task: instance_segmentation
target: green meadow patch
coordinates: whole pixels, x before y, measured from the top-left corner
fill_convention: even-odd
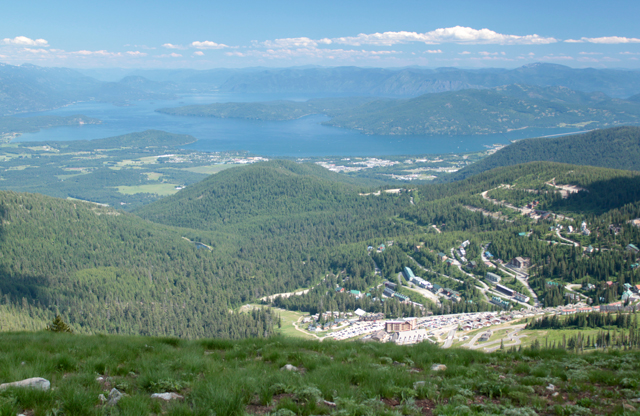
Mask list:
[[[33,377],[44,377],[52,383],[48,391],[13,388],[0,390],[0,415],[141,415],[146,414],[195,415],[461,415],[632,414],[636,413],[640,372],[640,353],[619,351],[575,355],[562,350],[510,350],[490,354],[460,349],[441,349],[428,343],[411,346],[378,343],[317,341],[281,337],[233,341],[221,339],[187,340],[168,338],[65,334],[45,332],[0,334],[0,383],[11,382]],[[99,395],[108,397],[113,388],[125,395],[113,407],[103,403]],[[153,393],[175,393],[181,397],[168,401],[150,398]],[[446,370],[432,371],[432,364],[446,364]],[[290,370],[283,369],[288,364],[294,367]]]

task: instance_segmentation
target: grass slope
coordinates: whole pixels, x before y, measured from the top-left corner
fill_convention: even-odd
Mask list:
[[[215,340],[184,341],[171,338],[96,336],[42,333],[11,333],[0,336],[0,382],[9,382],[37,376],[51,380],[52,390],[9,389],[0,392],[0,410],[1,414],[130,415],[150,414],[220,416],[269,414],[274,415],[424,415],[474,414],[530,415],[632,414],[637,409],[637,381],[640,376],[640,353],[619,351],[574,355],[562,350],[501,351],[491,354],[456,349],[444,350],[426,343],[413,346],[397,346],[392,344],[319,342],[284,338],[239,341]],[[99,394],[107,395],[113,387],[126,394],[115,407],[103,406],[98,399]],[[176,392],[185,397],[168,403],[150,398],[151,393]],[[431,371],[432,364],[446,364],[446,371]],[[295,365],[300,371],[281,371],[285,363]]]

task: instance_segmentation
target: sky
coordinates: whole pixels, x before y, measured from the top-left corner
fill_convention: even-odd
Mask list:
[[[111,0],[102,2],[32,0],[4,2],[0,16],[0,62],[15,65],[27,63],[43,66],[61,66],[75,68],[191,68],[195,69],[252,67],[329,66],[400,67],[412,66],[478,68],[494,67],[511,68],[535,62],[547,62],[579,67],[640,69],[640,2],[631,0],[622,1],[564,0],[513,1],[397,0],[250,1],[246,0],[222,1]]]

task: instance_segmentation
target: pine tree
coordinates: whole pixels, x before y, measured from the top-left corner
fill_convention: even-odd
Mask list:
[[[64,322],[60,316],[61,315],[55,315],[57,316],[53,319],[52,323],[48,324],[46,329],[52,332],[73,333],[73,330]]]

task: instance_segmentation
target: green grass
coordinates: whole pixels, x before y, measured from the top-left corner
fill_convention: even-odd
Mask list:
[[[636,408],[637,387],[640,376],[640,351],[574,355],[562,350],[485,353],[458,349],[444,350],[425,342],[414,346],[353,342],[314,341],[281,337],[235,341],[217,339],[187,340],[165,338],[37,333],[0,333],[0,382],[10,382],[32,377],[43,377],[51,381],[52,390],[43,392],[16,388],[0,391],[0,415],[28,414],[33,415],[212,415],[273,414],[280,409],[288,409],[296,415],[410,415],[431,414],[582,414],[577,406],[590,409],[591,414],[621,414],[622,404]],[[97,396],[106,395],[113,387],[128,395],[112,408],[101,405]],[[171,391],[184,395],[185,400],[166,403],[149,399],[152,393]],[[429,369],[435,363],[447,365],[446,371],[434,372]],[[559,394],[556,398],[545,388],[551,382]],[[285,364],[295,365],[300,371],[281,371]],[[322,400],[334,402],[336,407],[327,406]]]
[[[177,184],[165,183],[161,183],[157,184],[153,184],[134,186],[117,186],[118,192],[127,195],[131,195],[141,193],[148,193],[160,195],[162,196],[174,194],[179,191],[174,188],[178,185]]]

